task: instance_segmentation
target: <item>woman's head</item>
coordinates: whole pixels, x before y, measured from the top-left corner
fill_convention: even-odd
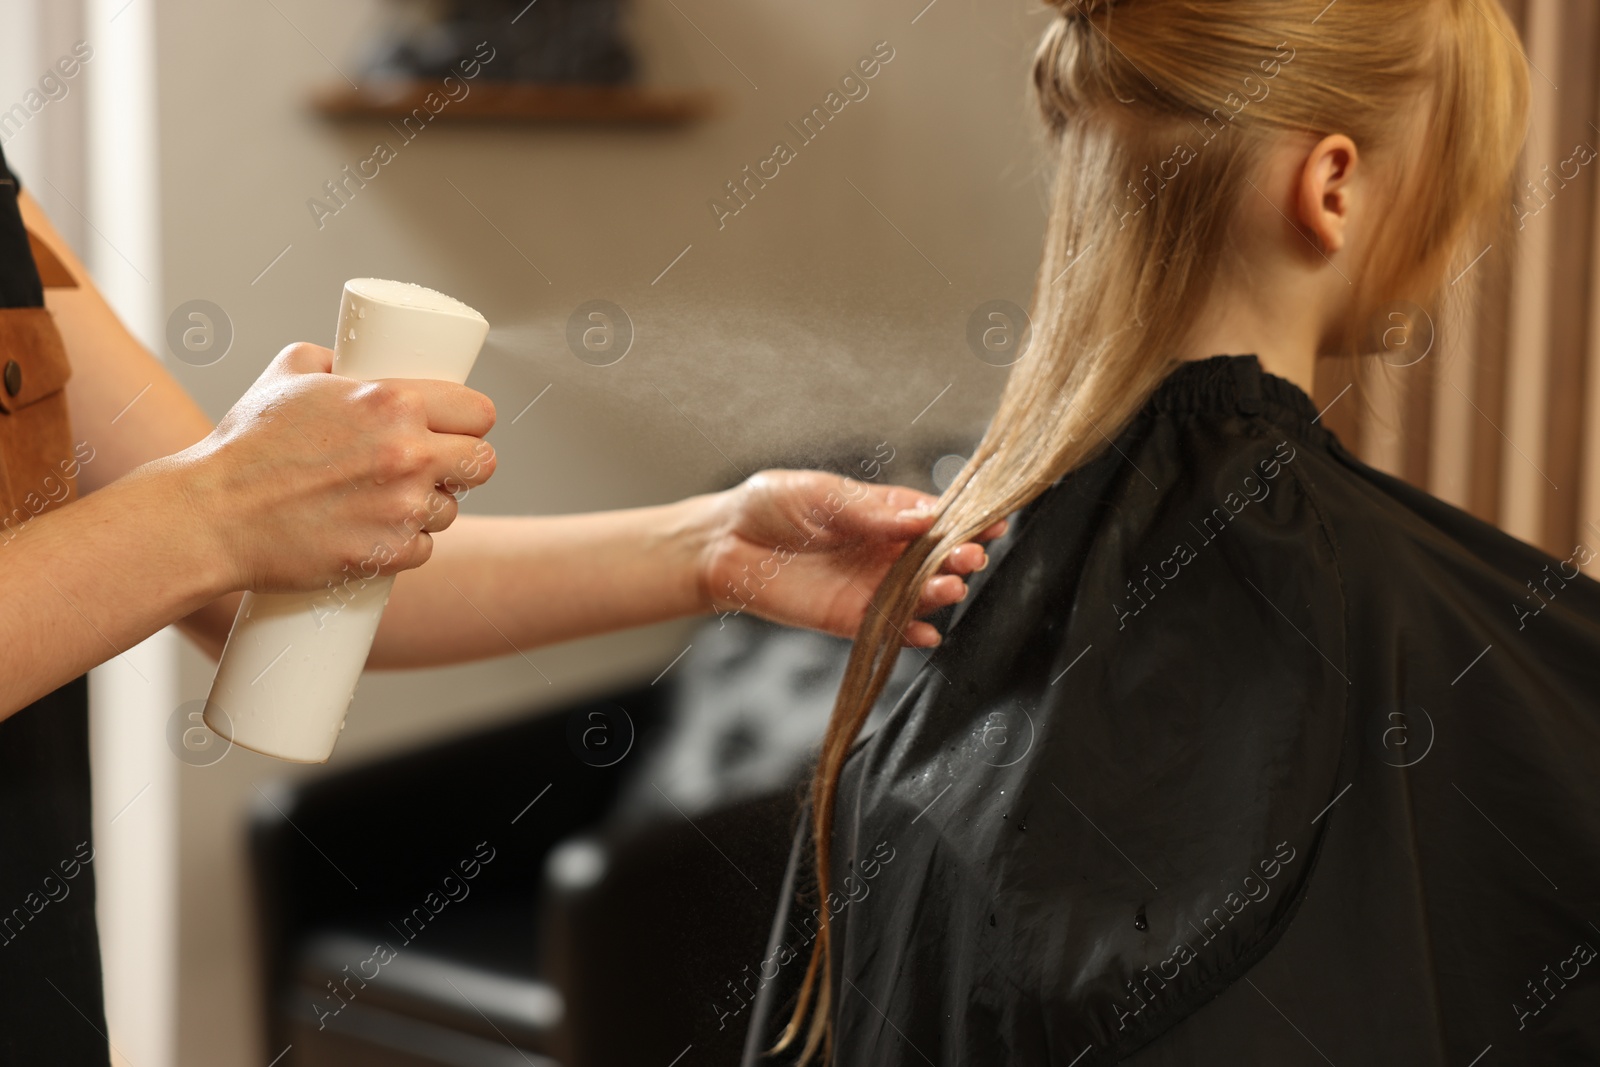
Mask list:
[[[845,756],[895,664],[901,631],[914,614],[918,591],[948,553],[1094,457],[1143,405],[1198,330],[1215,287],[1248,271],[1250,198],[1264,198],[1284,219],[1285,249],[1303,238],[1305,271],[1330,282],[1327,329],[1318,337],[1322,354],[1356,353],[1378,308],[1401,298],[1427,304],[1509,213],[1511,182],[1526,127],[1527,73],[1514,28],[1494,0],[1053,0],[1057,12],[1036,54],[1032,81],[1050,138],[1054,174],[1050,210],[1032,306],[1033,345],[1015,367],[987,433],[940,502],[940,520],[889,572],[858,635],[820,755],[811,793],[820,894],[829,886],[835,789]],[[825,908],[802,994],[780,1048],[801,1042],[803,1060],[827,1045],[832,998],[828,977],[831,943]],[[1361,174],[1361,217],[1337,218],[1357,168]]]
[[[1260,207],[1263,170],[1273,156],[1304,149],[1331,134],[1348,137],[1363,166],[1370,210],[1355,254],[1342,263],[1350,294],[1347,327],[1334,338],[1330,354],[1354,355],[1365,337],[1360,327],[1383,304],[1399,299],[1424,301],[1438,289],[1469,233],[1497,225],[1526,128],[1527,67],[1497,0],[1416,0],[1403,4],[1356,0],[1058,0],[1059,16],[1048,29],[1035,59],[1036,98],[1056,148],[1058,176],[1094,197],[1096,178],[1117,182],[1122,196],[1115,210],[1118,231],[1144,223],[1127,245],[1167,236],[1161,223],[1191,225],[1198,209],[1231,226],[1242,203]],[[1155,210],[1177,185],[1184,216]],[[1223,272],[1244,249],[1224,245],[1214,250]],[[1311,221],[1295,213],[1290,221],[1313,236]],[[1076,220],[1104,229],[1092,212]]]

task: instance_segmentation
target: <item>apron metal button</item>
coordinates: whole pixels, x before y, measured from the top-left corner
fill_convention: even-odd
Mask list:
[[[10,396],[15,396],[22,390],[22,368],[16,360],[9,360],[5,365],[3,375],[6,392]]]

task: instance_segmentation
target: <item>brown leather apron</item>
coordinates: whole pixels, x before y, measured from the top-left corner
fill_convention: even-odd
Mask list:
[[[9,541],[31,518],[75,499],[78,469],[84,458],[74,449],[65,389],[71,369],[62,340],[49,311],[42,307],[0,308],[0,542]],[[45,288],[77,287],[75,280],[48,247],[29,234],[34,260]]]

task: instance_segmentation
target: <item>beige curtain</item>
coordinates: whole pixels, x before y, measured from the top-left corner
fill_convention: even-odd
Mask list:
[[[1505,240],[1492,244],[1455,286],[1473,296],[1458,308],[1432,309],[1403,324],[1414,332],[1413,347],[1357,367],[1327,362],[1318,374],[1318,407],[1330,405],[1325,421],[1363,458],[1565,560],[1581,545],[1600,555],[1600,177],[1600,5],[1594,0],[1506,0],[1532,66],[1534,117],[1514,209],[1517,218]],[[1428,356],[1411,363],[1431,340]],[[1600,576],[1600,558],[1589,569]]]

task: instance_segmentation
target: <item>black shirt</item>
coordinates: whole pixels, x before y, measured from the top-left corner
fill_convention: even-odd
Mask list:
[[[51,1065],[95,1067],[109,1063],[96,923],[90,795],[87,678],[82,676],[0,722],[0,1067]],[[0,153],[0,309],[43,306],[43,292],[16,201],[18,186]],[[5,561],[6,544],[0,544],[0,565]]]
[[[1577,572],[1600,548],[1591,542],[1556,560],[1356,460],[1322,427],[1306,394],[1241,356],[1179,367],[1107,453],[1052,488],[1017,519],[1015,537],[907,695],[846,761],[832,829],[835,1053],[838,1066],[1222,1067],[1328,1063],[1382,1067],[1600,1064],[1600,586]],[[782,908],[761,968],[745,1062],[754,1067],[786,1019],[814,937],[816,894],[803,892],[811,860],[802,827]]]

